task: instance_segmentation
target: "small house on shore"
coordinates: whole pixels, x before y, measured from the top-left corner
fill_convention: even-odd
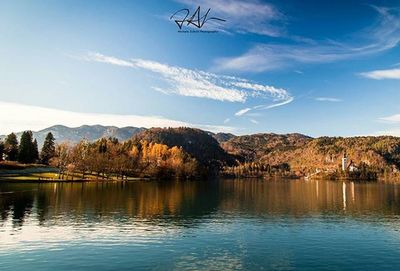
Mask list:
[[[346,153],[345,152],[342,158],[342,171],[351,171],[349,172],[357,171],[358,169],[354,162],[351,159],[349,163],[348,161],[348,158]]]

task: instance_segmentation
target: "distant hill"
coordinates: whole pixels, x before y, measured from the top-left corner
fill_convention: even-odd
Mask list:
[[[213,134],[215,133],[209,133],[220,143],[222,143],[227,141],[237,136],[233,135],[235,134],[227,133],[219,133]]]
[[[91,142],[101,138],[115,137],[122,141],[130,140],[135,141],[145,140],[164,144],[170,147],[180,146],[199,162],[209,168],[217,168],[224,165],[232,165],[238,162],[255,162],[272,165],[277,165],[285,163],[289,165],[291,170],[304,173],[312,172],[317,169],[326,170],[333,170],[338,168],[344,153],[356,164],[364,163],[383,171],[396,171],[400,169],[400,137],[387,136],[343,137],[327,137],[313,138],[299,133],[285,134],[263,133],[250,135],[236,136],[229,133],[213,133],[193,128],[153,128],[149,129],[133,127],[127,127],[119,128],[114,126],[88,125],[72,128],[60,125],[56,125],[33,133],[40,147],[43,143],[44,139],[48,132],[52,132],[56,139],[57,143],[68,141],[74,144],[85,138]],[[16,133],[20,139],[21,133]]]
[[[164,144],[170,147],[175,146],[181,146],[186,152],[194,157],[198,161],[203,164],[213,165],[213,166],[221,163],[226,164],[233,164],[235,160],[234,156],[227,153],[221,148],[217,140],[209,133],[199,129],[182,127],[183,128],[152,128],[139,133],[134,136],[134,140],[146,140],[149,142],[155,142]]]
[[[372,136],[358,137],[328,137],[312,138],[304,135],[298,134],[276,135],[278,134],[257,134],[235,137],[220,144],[229,153],[243,157],[245,160],[250,162],[255,161],[267,164],[274,165],[282,163],[288,163],[293,171],[310,172],[315,171],[315,169],[330,170],[337,169],[341,163],[341,159],[345,153],[356,165],[362,162],[381,170],[391,170],[400,168],[400,138],[391,136],[382,136],[376,137]]]
[[[308,136],[296,133],[283,135],[279,134],[269,133],[260,133],[251,135],[237,136],[233,137],[228,140],[221,143],[221,146],[229,153],[240,156],[244,158],[249,161],[258,160],[272,152],[292,151],[307,144],[312,138]]]
[[[145,130],[145,128],[131,127],[126,127],[120,128],[113,126],[91,125],[85,125],[78,127],[72,128],[61,125],[55,125],[39,131],[33,132],[33,136],[37,139],[39,147],[41,147],[48,132],[51,132],[55,138],[57,143],[66,142],[76,143],[84,138],[90,141],[94,141],[101,138],[106,137],[115,137],[122,141],[126,140],[130,138],[141,131]],[[18,140],[23,132],[16,133]],[[0,137],[3,141],[6,136],[4,135]]]

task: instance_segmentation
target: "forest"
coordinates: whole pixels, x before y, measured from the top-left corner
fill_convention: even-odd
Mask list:
[[[349,138],[333,137],[312,138],[301,134],[278,135],[274,134],[260,134],[240,136],[229,134],[215,134],[198,129],[182,127],[178,128],[163,128],[137,129],[137,133],[124,141],[111,136],[90,140],[83,138],[77,142],[70,142],[66,140],[56,140],[52,133],[48,131],[39,151],[38,144],[31,131],[19,133],[20,139],[13,132],[0,141],[0,159],[22,164],[40,164],[58,169],[58,179],[116,179],[139,178],[194,178],[216,176],[263,178],[278,177],[293,178],[306,177],[336,179],[356,179],[375,180],[379,178],[395,178],[399,177],[400,155],[400,139],[395,137],[353,137]],[[344,154],[348,155],[351,168],[342,169],[341,161]]]
[[[109,179],[112,177],[123,179],[129,177],[154,177],[159,178],[174,177],[191,178],[200,174],[199,167],[196,159],[187,154],[182,148],[177,146],[169,147],[167,145],[151,142],[144,140],[137,141],[129,140],[121,143],[115,138],[104,138],[91,142],[83,139],[77,144],[70,144],[66,142],[55,144],[55,140],[52,133],[48,133],[40,153],[39,153],[36,140],[32,138],[32,131],[23,132],[19,142],[14,132],[8,135],[4,143],[0,142],[0,154],[1,160],[12,161],[26,164],[31,163],[33,164],[38,163],[55,167],[59,169],[59,179],[75,178],[76,173],[80,173],[80,179],[85,179],[87,175],[95,175],[100,179]]]

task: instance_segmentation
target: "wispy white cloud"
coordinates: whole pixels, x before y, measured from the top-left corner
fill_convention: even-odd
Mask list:
[[[400,79],[400,69],[396,68],[397,69],[376,70],[373,71],[360,73],[360,75],[367,78],[379,80],[386,79]]]
[[[231,79],[231,77],[218,76],[210,73],[171,66],[153,61],[138,59],[133,59],[128,61],[109,56],[107,56],[97,53],[90,53],[86,58],[87,60],[100,62],[115,65],[127,67],[144,69],[161,75],[171,86],[170,88],[152,87],[156,90],[165,93],[172,93],[184,96],[188,96],[213,99],[221,101],[238,102],[245,102],[247,94],[243,91],[234,88],[230,81],[235,79]]]
[[[235,113],[235,116],[245,116],[243,115],[252,116],[257,116],[257,113],[249,113],[250,111],[259,110],[266,110],[281,106],[291,103],[294,99],[293,97],[288,97],[287,99],[282,101],[282,102],[271,104],[263,104],[254,106],[250,108],[245,108],[240,110]]]
[[[86,56],[82,57],[82,59],[89,61],[95,61],[119,66],[135,68],[136,66],[135,64],[130,61],[128,61],[120,59],[110,56],[103,55],[98,53],[90,53]],[[73,57],[78,59],[80,58],[78,57]]]
[[[397,126],[400,122],[400,114],[394,114],[392,115],[391,115],[379,118],[378,121],[382,122],[383,123],[390,124],[394,126]],[[400,136],[400,127],[392,127],[387,129],[373,133],[378,136],[379,135],[385,135]]]
[[[235,113],[235,116],[241,116],[250,111],[252,109],[250,108],[246,108],[242,109]]]
[[[239,80],[241,81],[232,82],[232,86],[233,85],[242,89],[246,89],[252,91],[250,95],[254,97],[262,96],[266,93],[271,94],[275,99],[276,100],[285,100],[288,98],[288,94],[286,90],[281,88],[277,88],[272,86],[256,84],[257,83],[252,83],[247,81]]]
[[[254,109],[269,109],[282,106],[290,103],[295,99],[293,97],[289,97],[289,98],[279,103],[272,104],[268,105],[259,105],[254,107]]]
[[[109,125],[121,127],[127,126],[144,127],[148,128],[153,127],[179,127],[183,126],[190,127],[194,127],[214,132],[229,132],[234,133],[238,130],[234,127],[203,124],[195,124],[177,120],[170,119],[159,116],[127,115],[110,114],[90,113],[74,112],[50,108],[12,103],[0,101],[0,134],[5,134],[27,130],[32,130],[36,131],[54,125],[60,124],[72,127],[80,126],[85,124],[90,125]]]
[[[257,120],[253,119],[249,119],[251,123],[252,122],[254,124],[259,124],[259,122]]]
[[[218,70],[233,70],[258,72],[284,68],[299,63],[324,63],[336,61],[373,54],[393,48],[399,44],[400,40],[400,14],[399,9],[395,9],[378,7],[373,7],[377,12],[379,16],[378,21],[372,26],[353,35],[351,40],[340,42],[330,40],[324,41],[302,42],[294,44],[258,44],[240,56],[220,58],[214,61]]]
[[[399,123],[400,121],[400,114],[395,114],[393,115],[388,116],[384,117],[380,117],[382,118],[378,119],[384,122],[395,123]]]
[[[284,27],[286,19],[284,15],[272,4],[254,0],[243,1],[241,0],[201,0],[194,2],[190,0],[175,0],[195,10],[199,5],[206,12],[210,7],[210,16],[217,17],[227,20],[223,22],[214,21],[215,25],[210,26],[218,30],[224,30],[225,32],[252,33],[269,36],[276,37],[283,35],[285,31]]]
[[[107,56],[97,53],[91,53],[84,58],[86,60],[133,68],[138,68],[150,71],[158,74],[164,79],[168,86],[166,87],[153,87],[153,89],[166,94],[172,94],[217,100],[221,101],[247,103],[250,99],[258,105],[241,110],[234,115],[241,116],[251,110],[264,110],[290,103],[294,99],[287,90],[268,85],[257,84],[246,79],[232,76],[220,75],[199,70],[193,70],[185,68],[168,65],[153,61],[139,59],[123,60],[113,57]],[[271,102],[266,103],[267,100]]]
[[[327,102],[341,102],[342,100],[338,98],[330,97],[319,97],[315,98],[316,101]]]
[[[381,136],[385,135],[396,136],[400,136],[400,128],[395,128],[391,129],[380,131],[374,133],[375,136]]]

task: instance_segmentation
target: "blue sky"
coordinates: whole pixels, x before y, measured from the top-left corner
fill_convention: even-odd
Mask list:
[[[223,131],[244,134],[263,132],[285,133],[298,132],[313,136],[332,135],[344,136],[389,134],[400,135],[400,47],[400,5],[398,1],[331,1],[328,7],[325,1],[264,1],[212,0],[142,1],[72,1],[2,1],[0,7],[0,134],[28,129],[37,130],[56,124],[75,126],[86,124],[98,124],[122,126],[190,126],[215,131]],[[181,32],[170,16],[178,10],[186,7],[192,14],[199,5],[203,14],[210,8],[209,17],[217,17],[227,21],[208,20],[199,33],[195,27],[184,25],[182,29],[193,32]]]

